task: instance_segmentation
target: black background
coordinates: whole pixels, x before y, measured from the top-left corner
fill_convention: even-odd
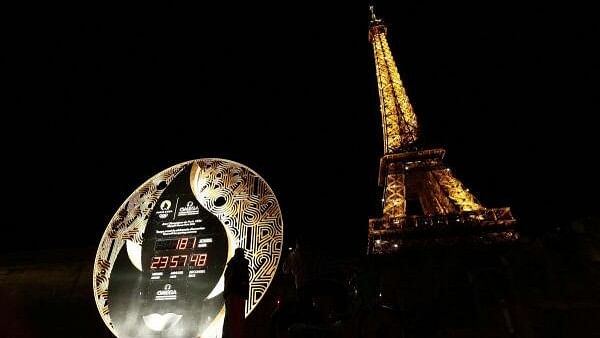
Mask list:
[[[265,178],[279,198],[286,228],[286,242],[298,235],[332,248],[364,253],[368,218],[379,216],[381,192],[376,184],[378,161],[383,149],[372,48],[368,42],[368,2],[359,1],[337,6],[284,1],[276,5],[251,2],[244,5],[230,3],[192,8],[173,7],[99,8],[30,8],[8,11],[4,32],[5,77],[10,91],[3,109],[4,179],[10,190],[2,210],[8,217],[3,232],[3,251],[96,246],[113,213],[136,187],[164,168],[195,158],[220,157],[244,163]],[[549,4],[525,6],[507,3],[479,6],[436,5],[418,2],[377,2],[377,12],[389,25],[388,39],[419,121],[424,143],[447,148],[447,163],[486,207],[511,206],[526,232],[534,235],[575,218],[597,214],[596,135],[598,56],[598,25],[590,8]]]

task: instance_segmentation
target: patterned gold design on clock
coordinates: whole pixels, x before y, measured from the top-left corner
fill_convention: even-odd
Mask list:
[[[257,173],[246,167],[234,162],[218,159],[195,160],[192,170],[191,179],[192,189],[196,197],[203,207],[218,217],[221,222],[225,225],[230,239],[230,249],[241,247],[245,249],[246,255],[250,262],[250,293],[246,306],[246,315],[250,314],[265,293],[275,274],[280,259],[283,239],[283,225],[281,213],[276,197],[268,185]]]
[[[93,276],[93,288],[96,304],[103,320],[116,336],[110,317],[108,298],[109,281],[113,265],[127,239],[141,246],[142,240],[142,235],[145,229],[148,216],[162,192],[181,170],[185,168],[187,161],[167,169],[151,178],[134,191],[113,216],[103,235],[96,255]]]

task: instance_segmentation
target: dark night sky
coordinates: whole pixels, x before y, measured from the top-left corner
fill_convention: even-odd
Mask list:
[[[368,3],[363,1],[340,8],[287,2],[276,6],[223,4],[217,8],[153,8],[151,15],[136,8],[135,14],[81,16],[23,16],[5,29],[5,65],[14,103],[4,108],[5,116],[16,116],[16,122],[4,122],[5,162],[10,173],[5,175],[17,211],[13,210],[3,250],[16,250],[18,237],[29,237],[30,248],[95,246],[115,210],[137,186],[159,171],[188,159],[220,156],[246,164],[265,177],[278,197],[284,214],[287,240],[300,233],[308,238],[347,244],[356,251],[366,239],[367,219],[381,214],[376,176],[382,141],[372,50],[367,40]],[[506,4],[484,7],[437,6],[414,1],[402,5],[377,2],[377,12],[389,25],[389,42],[420,123],[423,143],[447,147],[447,163],[485,206],[511,206],[527,231],[546,229],[558,222],[597,213],[596,127],[592,121],[598,113],[598,25],[590,9],[543,6],[527,7]],[[17,132],[21,137],[7,137],[8,130]]]

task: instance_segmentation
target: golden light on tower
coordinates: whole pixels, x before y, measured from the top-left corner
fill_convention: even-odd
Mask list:
[[[384,154],[380,160],[379,185],[383,187],[383,217],[369,220],[369,253],[376,254],[390,253],[411,245],[419,245],[425,243],[451,243],[460,237],[459,232],[468,233],[463,237],[481,241],[499,241],[515,239],[516,235],[512,227],[515,221],[509,208],[485,208],[477,200],[450,171],[443,162],[445,149],[417,149],[414,144],[417,140],[418,128],[417,119],[406,93],[386,38],[387,29],[382,20],[377,18],[371,5],[371,20],[369,30],[369,41],[373,46],[379,94],[384,146]],[[410,215],[407,210],[409,202],[413,205],[419,205],[420,211],[410,210]],[[441,232],[445,234],[445,238],[440,237]]]
[[[369,40],[373,46],[380,101],[380,110],[382,115],[384,140],[384,152],[387,154],[397,152],[403,147],[413,143],[417,140],[417,134],[418,130],[417,119],[406,93],[393,57],[386,38],[387,29],[381,20],[376,18],[372,5],[371,8],[371,22],[369,32]]]

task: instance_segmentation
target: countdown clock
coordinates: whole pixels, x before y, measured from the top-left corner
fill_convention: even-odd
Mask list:
[[[243,247],[250,264],[250,292],[246,305],[246,317],[250,314],[264,295],[274,276],[280,259],[283,236],[283,225],[280,208],[274,194],[266,182],[255,172],[242,164],[222,159],[197,159],[176,165],[157,174],[134,191],[113,216],[104,233],[96,255],[93,276],[94,297],[101,316],[108,327],[118,338],[165,337],[220,337],[224,314],[224,301],[223,296],[225,263],[233,256],[235,248]]]

